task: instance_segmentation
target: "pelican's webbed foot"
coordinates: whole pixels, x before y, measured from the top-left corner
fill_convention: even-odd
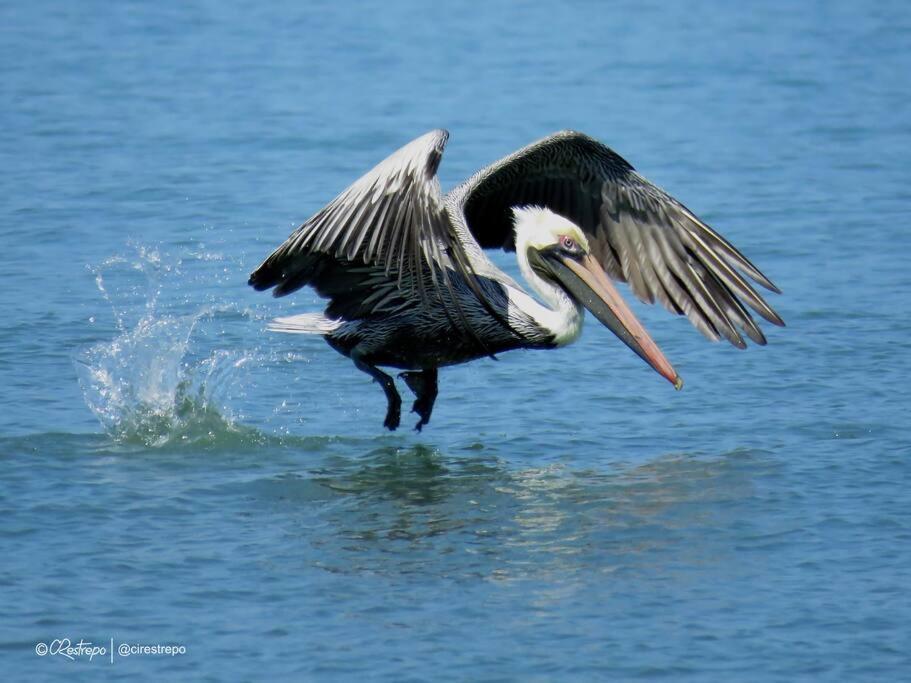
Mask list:
[[[380,370],[375,366],[364,361],[360,355],[355,351],[351,353],[351,357],[356,367],[370,375],[380,384],[383,389],[387,399],[387,412],[383,424],[387,429],[394,431],[400,425],[401,402],[401,398],[395,386],[393,378]]]
[[[391,431],[393,431],[397,429],[400,423],[401,400],[397,393],[394,399],[387,395],[387,413],[384,421],[383,426]]]
[[[420,432],[423,426],[429,422],[438,391],[438,372],[436,368],[419,371],[411,371],[400,373],[400,377],[404,379],[407,385],[415,395],[416,399],[412,407],[412,412],[416,413],[421,417],[414,429]]]

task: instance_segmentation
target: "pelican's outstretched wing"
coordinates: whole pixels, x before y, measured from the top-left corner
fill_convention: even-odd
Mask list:
[[[428,295],[435,296],[447,315],[462,319],[459,328],[479,341],[461,311],[458,297],[452,291],[454,273],[463,280],[486,308],[499,318],[483,295],[447,213],[436,174],[449,133],[438,129],[414,140],[386,158],[298,228],[251,275],[248,283],[259,291],[274,287],[274,296],[282,296],[310,284],[322,295],[331,299],[327,314],[348,319],[376,312],[387,312],[424,301]],[[449,295],[439,296],[445,287]]]
[[[684,314],[706,337],[715,340],[722,336],[741,349],[746,346],[738,328],[759,344],[766,344],[765,338],[743,303],[773,324],[784,326],[784,322],[753,288],[743,274],[778,294],[778,288],[732,245],[672,197],[639,175],[627,161],[594,139],[574,131],[563,131],[538,141],[489,166],[452,191],[449,203],[461,206],[468,229],[482,247],[514,249],[511,207],[526,205],[543,206],[570,219],[586,231],[593,253],[609,276],[629,283],[636,296],[646,302],[660,301],[671,313]]]

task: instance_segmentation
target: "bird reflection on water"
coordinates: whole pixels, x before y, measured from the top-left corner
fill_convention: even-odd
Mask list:
[[[577,468],[570,460],[525,469],[512,456],[508,462],[484,447],[463,455],[449,455],[424,445],[401,447],[391,445],[378,448],[359,458],[328,454],[320,464],[292,481],[310,493],[297,497],[283,485],[281,511],[295,540],[320,550],[312,561],[332,572],[399,574],[418,572],[446,577],[528,578],[580,571],[610,573],[650,565],[671,567],[706,563],[733,549],[731,529],[749,524],[750,500],[756,495],[754,479],[773,467],[760,451],[742,450],[717,454],[668,454],[634,466],[620,458],[599,470]],[[309,518],[307,537],[300,537],[295,518],[302,513]],[[301,504],[302,499],[316,499],[314,505]]]

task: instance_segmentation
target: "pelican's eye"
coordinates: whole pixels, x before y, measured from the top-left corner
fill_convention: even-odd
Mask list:
[[[567,235],[563,235],[560,240],[560,244],[562,248],[566,250],[571,252],[577,250],[577,245],[574,239]]]

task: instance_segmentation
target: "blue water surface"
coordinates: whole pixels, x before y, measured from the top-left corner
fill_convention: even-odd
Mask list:
[[[909,440],[911,125],[911,11],[905,2],[613,3],[34,2],[0,5],[0,312],[0,642],[5,680],[357,680],[411,681],[700,680],[716,681],[901,680],[911,675],[911,542]],[[435,126],[452,131],[440,172],[444,188],[524,144],[564,127],[582,130],[610,145],[738,245],[785,293],[771,298],[789,326],[767,330],[770,344],[745,351],[706,342],[685,320],[634,302],[635,308],[687,383],[679,394],[592,320],[578,344],[558,352],[515,352],[442,371],[440,400],[424,433],[383,431],[383,392],[319,339],[265,334],[271,317],[319,309],[312,291],[277,300],[246,287],[247,273],[296,226],[387,153]],[[106,648],[96,657],[37,653],[64,638]],[[181,646],[179,654],[118,654],[122,644]],[[512,254],[497,254],[496,262],[515,273]]]

